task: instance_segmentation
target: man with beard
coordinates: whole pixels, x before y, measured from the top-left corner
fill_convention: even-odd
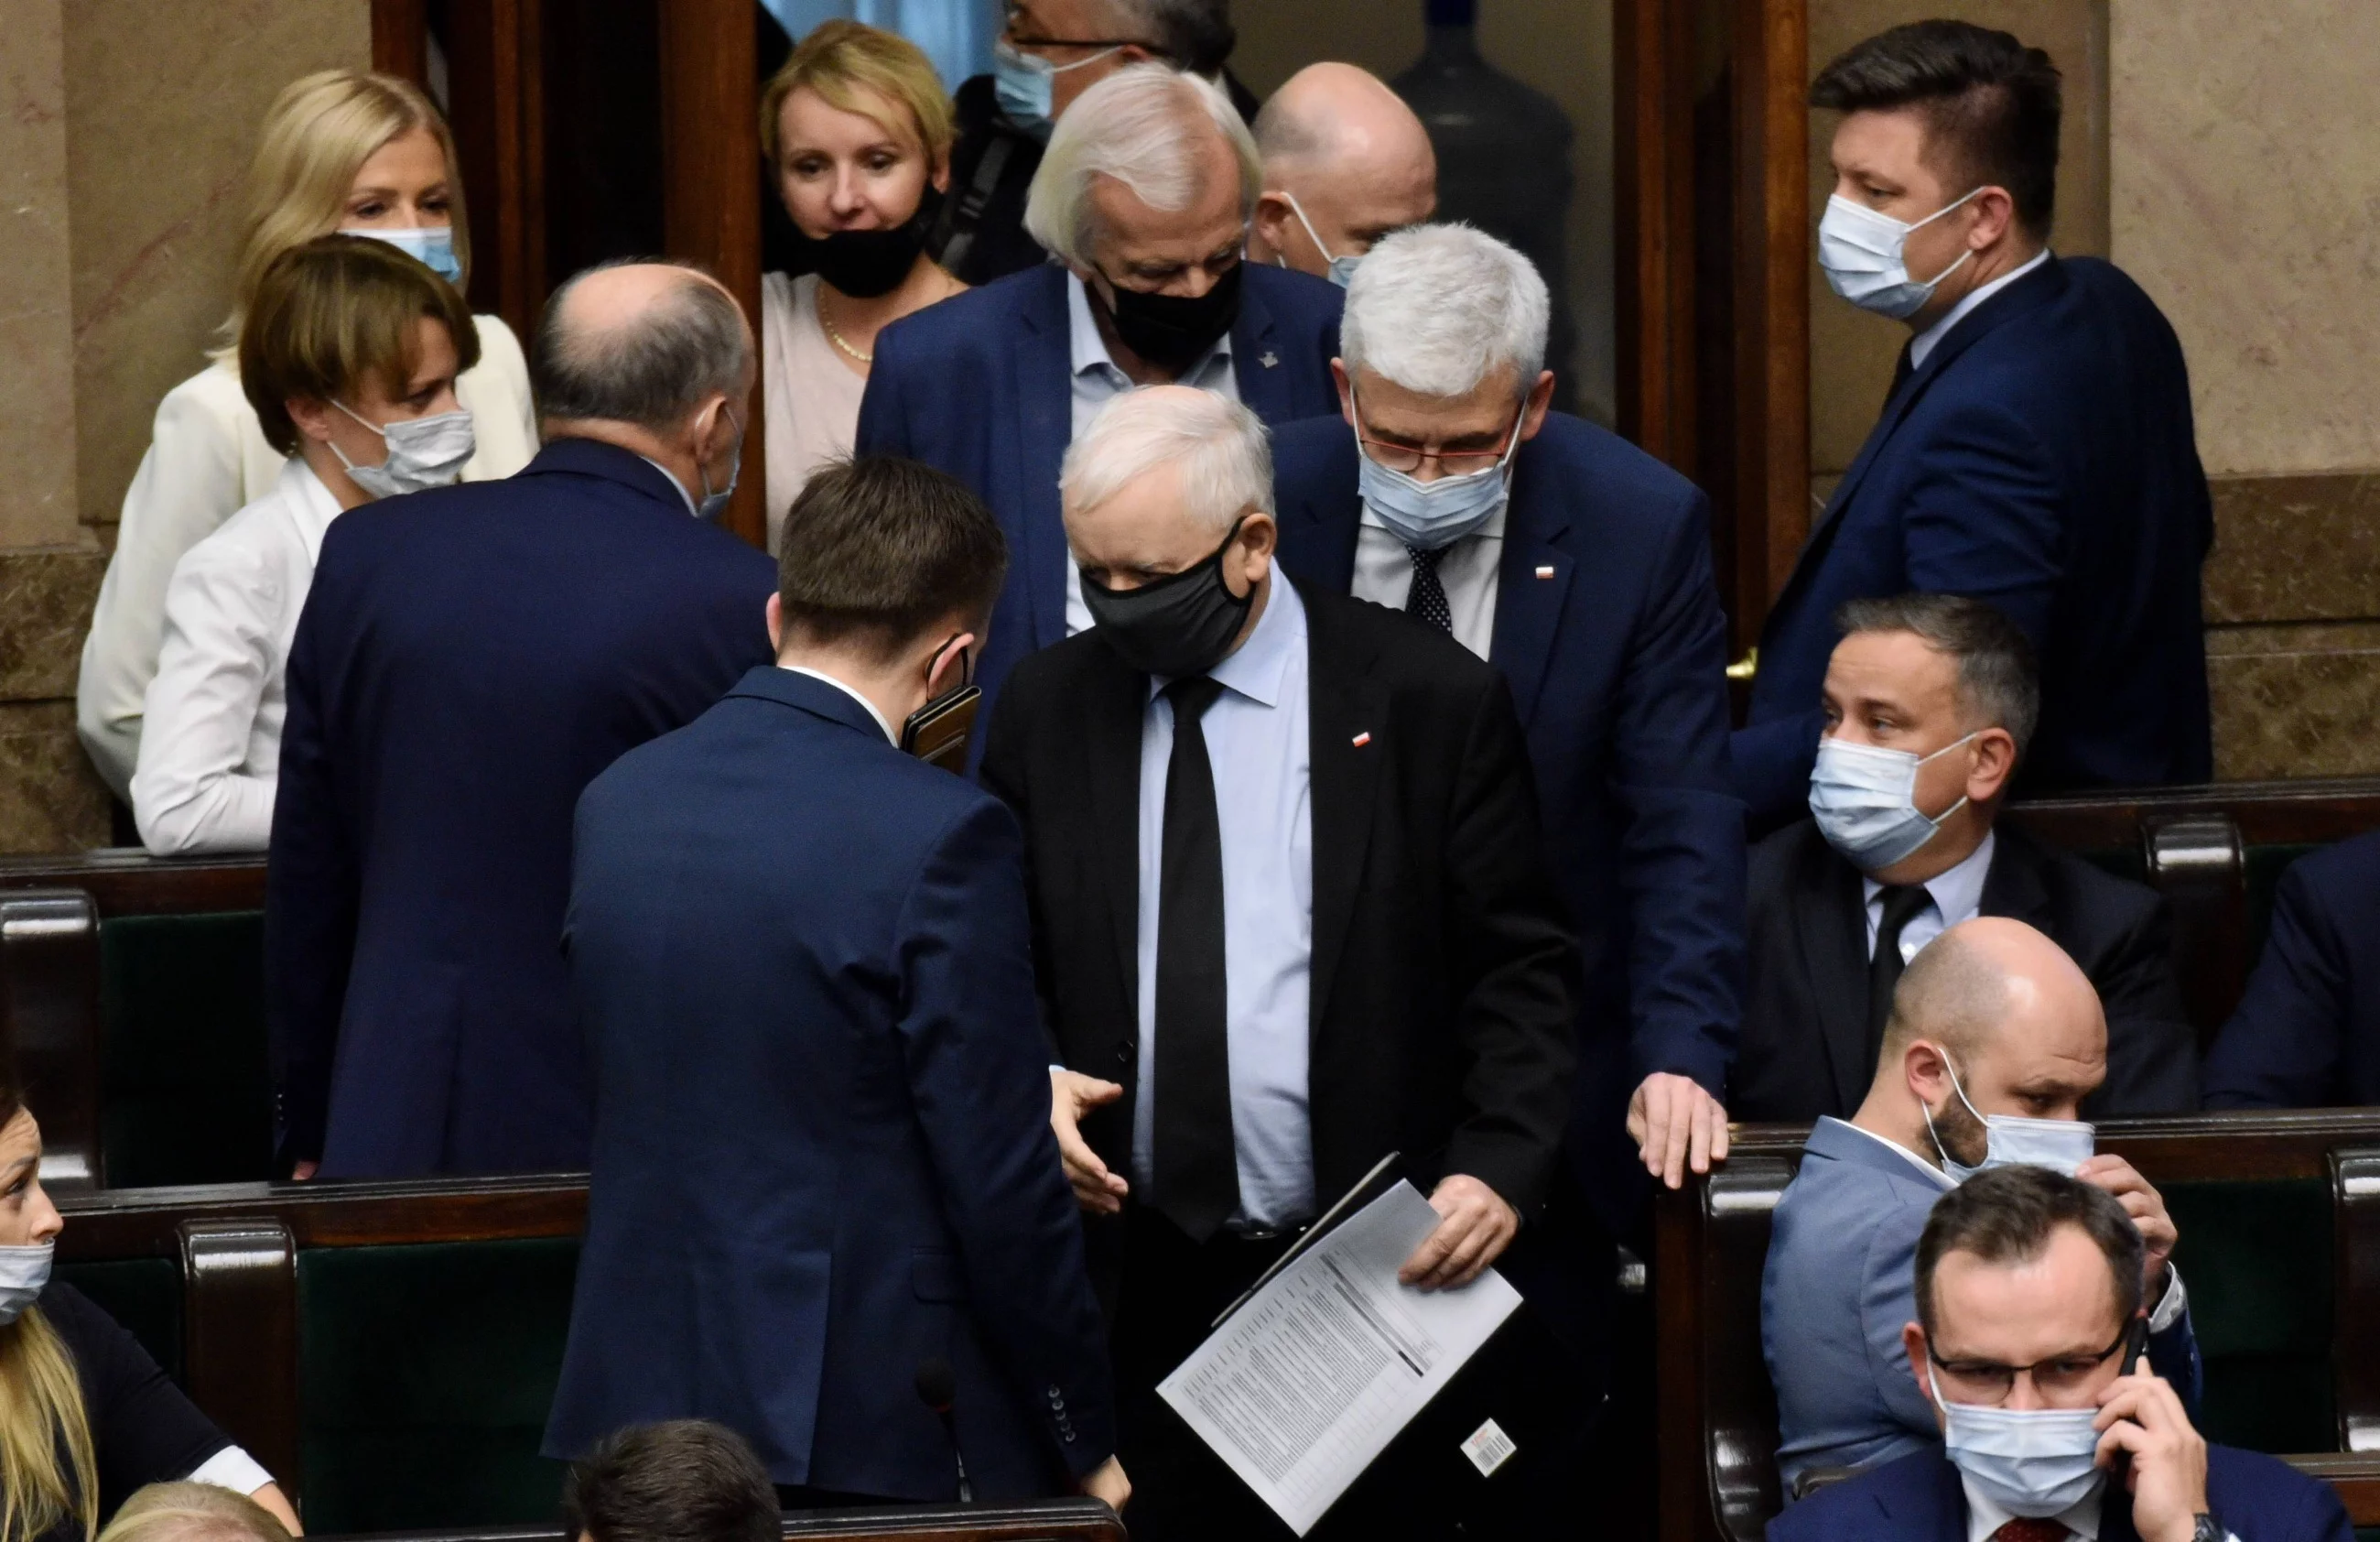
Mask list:
[[[1818,1120],[1795,1178],[1777,1207],[1763,1284],[1763,1349],[1779,1406],[1779,1469],[1789,1494],[1807,1469],[1876,1465],[1940,1443],[1939,1419],[1908,1370],[1901,1328],[1916,1318],[1913,1264],[1934,1202],[1977,1169],[2026,1163],[2057,1168],[2117,1197],[2143,1240],[2149,1363],[2195,1409],[2203,1375],[2182,1283],[2169,1264],[2178,1235],[2161,1197],[2124,1158],[2093,1153],[2092,1127],[2079,1121],[2078,1108],[2106,1077],[2107,1026],[2096,993],[2077,965],[2049,937],[2013,919],[1984,917],[1949,928],[1915,956],[1895,991],[1876,1078],[1852,1120]]]

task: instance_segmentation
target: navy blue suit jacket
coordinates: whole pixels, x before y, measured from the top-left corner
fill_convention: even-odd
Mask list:
[[[1788,1508],[1767,1526],[1767,1542],[1968,1542],[1968,1507],[1957,1468],[1937,1450],[1913,1454],[1871,1472],[1833,1484]],[[2207,1499],[2216,1519],[2242,1542],[2352,1542],[2354,1533],[2341,1501],[2329,1485],[2298,1473],[2275,1457],[2209,1443]],[[2105,1490],[2099,1542],[2137,1542],[2129,1496],[2120,1483],[2109,1482]]]
[[[2380,1105],[2380,834],[2372,832],[2296,861],[2281,877],[2265,951],[2235,1015],[2217,1036],[2204,1070],[2204,1103],[2209,1108]]]
[[[1062,1494],[1114,1451],[1110,1375],[1077,1218],[1049,1125],[1048,1056],[1038,1021],[1020,829],[1004,805],[968,781],[900,753],[859,702],[826,681],[764,666],[692,725],[624,755],[580,800],[567,939],[595,1076],[597,1119],[588,1232],[546,1452],[566,1459],[622,1425],[695,1416],[722,1421],[750,1440],[778,1483],[912,1500],[952,1500],[958,1482],[949,1436],[913,1389],[921,1361],[946,1358],[957,1373],[957,1437],[978,1499]]]
[[[1624,1104],[1643,1077],[1658,1071],[1688,1075],[1722,1096],[1736,1042],[1744,954],[1745,855],[1742,809],[1729,785],[1724,623],[1712,574],[1706,499],[1681,475],[1607,431],[1556,412],[1516,454],[1489,657],[1510,683],[1531,752],[1552,864],[1576,922],[1588,964],[1570,1150],[1610,1226],[1627,1225],[1636,1188],[1612,1182],[1633,1162],[1624,1132]],[[1352,583],[1361,508],[1354,436],[1337,414],[1278,430],[1274,444],[1283,567],[1300,582],[1345,594]]]
[[[1833,614],[1845,600],[1921,591],[1966,594],[1997,604],[2029,634],[2041,657],[2041,722],[2020,778],[2032,790],[2206,781],[2213,774],[2199,569],[2212,541],[2211,500],[2196,448],[2185,360],[2172,328],[2136,283],[2101,260],[2053,258],[1962,318],[1896,390],[1809,539],[1765,624],[1747,726],[1734,736],[1735,771],[1755,820],[1767,826],[1803,809],[1821,723],[1821,686],[1838,635]]]
[[[763,613],[776,577],[768,557],[696,519],[670,477],[634,453],[585,439],[550,443],[517,477],[407,496],[348,511],[330,526],[293,646],[268,879],[267,999],[285,1158],[320,1158],[325,1177],[581,1169],[590,1131],[585,1066],[559,943],[569,879],[571,812],[585,784],[626,749],[690,721],[770,651]]]
[[[1762,1340],[1779,1411],[1779,1464],[1787,1492],[1805,1467],[1869,1466],[1919,1450],[1939,1450],[1940,1437],[1932,1403],[1911,1373],[1900,1334],[1915,1317],[1914,1258],[1926,1220],[1946,1188],[1940,1177],[1864,1131],[1828,1117],[1813,1128],[1799,1169],[1775,1211],[1762,1288]],[[2148,1360],[2194,1413],[2204,1387],[2203,1362],[2187,1309],[2176,1321],[2148,1339]]]
[[[998,280],[904,318],[880,334],[856,428],[856,452],[900,455],[932,465],[969,485],[993,510],[1008,541],[1011,567],[976,671],[987,723],[1001,682],[1018,658],[1065,639],[1068,555],[1058,487],[1062,461],[1072,438],[1073,387],[1066,269],[1044,265]],[[1338,354],[1342,290],[1302,273],[1244,263],[1242,312],[1231,336],[1239,398],[1266,423],[1275,425],[1337,409],[1330,362]]]

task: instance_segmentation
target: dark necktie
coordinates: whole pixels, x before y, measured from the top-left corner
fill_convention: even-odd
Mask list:
[[[1988,1542],[2066,1542],[2071,1534],[2067,1526],[2056,1519],[2018,1517],[2010,1519],[1994,1532]]]
[[[1212,770],[1201,720],[1223,688],[1203,675],[1175,680],[1163,691],[1173,710],[1173,736],[1164,798],[1154,1004],[1156,1075],[1153,1129],[1154,1205],[1193,1239],[1204,1242],[1240,1205],[1229,1073],[1224,897],[1220,827]]]
[[[1922,886],[1885,886],[1880,892],[1882,914],[1869,972],[1868,1035],[1868,1072],[1873,1076],[1895,989],[1905,967],[1900,944],[1903,929],[1932,903],[1930,893]]]
[[[1422,620],[1451,635],[1451,608],[1438,572],[1439,566],[1450,547],[1429,549],[1407,545],[1414,568],[1412,582],[1404,607],[1407,614]]]

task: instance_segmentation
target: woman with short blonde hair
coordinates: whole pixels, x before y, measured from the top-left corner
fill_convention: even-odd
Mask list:
[[[769,550],[775,552],[785,514],[816,468],[850,454],[876,336],[883,326],[965,289],[927,253],[948,183],[955,110],[923,52],[896,34],[854,21],[831,19],[806,35],[761,93],[760,129],[764,153],[786,213],[801,236],[806,273],[764,275],[762,315]]]
[[[267,443],[240,386],[235,349],[242,321],[265,272],[286,251],[334,231],[367,236],[406,251],[460,289],[468,278],[468,238],[452,137],[441,115],[417,87],[395,76],[338,68],[308,76],[285,88],[268,114],[250,171],[243,244],[226,322],[211,363],[170,391],[157,409],[151,445],[124,499],[116,541],[83,652],[78,691],[78,724],[83,742],[104,779],[128,801],[138,758],[145,692],[156,672],[168,583],[181,557],[238,509],[274,490],[285,459]],[[525,466],[537,446],[536,425],[522,349],[501,319],[475,318],[480,363],[456,383],[456,395],[476,423],[477,452],[461,473],[467,481],[506,476]]]

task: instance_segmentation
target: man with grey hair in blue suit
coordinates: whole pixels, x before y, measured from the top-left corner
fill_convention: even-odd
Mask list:
[[[1874,1083],[1852,1120],[1818,1120],[1798,1173],[1777,1208],[1763,1284],[1763,1345],[1779,1405],[1780,1474],[1789,1495],[1812,1469],[1876,1466],[1941,1442],[1937,1415],[1908,1369],[1901,1330],[1915,1319],[1915,1251],[1936,1201],[1977,1169],[2023,1163],[2052,1167],[2114,1194],[2143,1235],[2149,1361],[2194,1411],[2204,1376],[2181,1281],[2168,1261],[2179,1237],[2160,1196],[2124,1158],[2093,1153],[2093,1132],[2077,1109],[2106,1075],[2106,1022],[2092,984],[2055,942],[2021,922],[1986,916],[1948,929],[1915,956],[1897,987]]]

